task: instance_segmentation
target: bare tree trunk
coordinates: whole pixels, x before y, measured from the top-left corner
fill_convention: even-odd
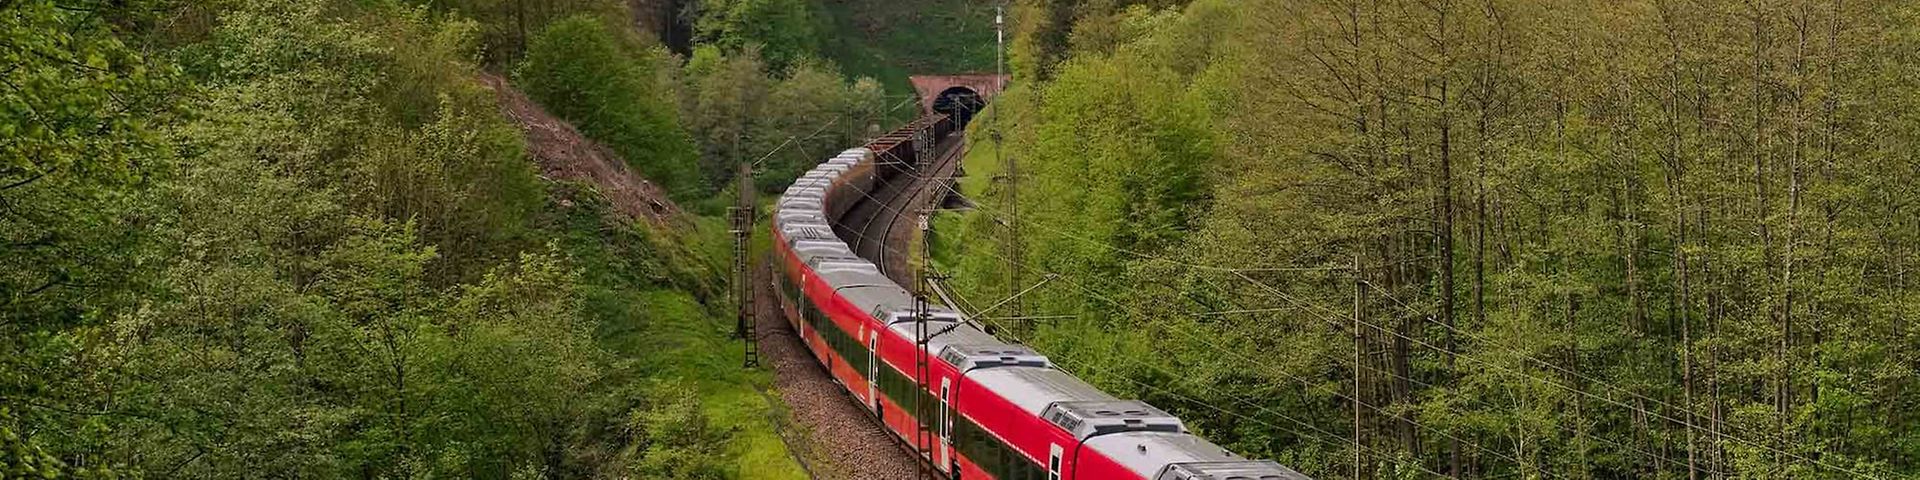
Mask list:
[[[1452,6],[1450,0],[1441,0],[1430,6],[1435,11],[1438,34],[1435,40],[1439,55],[1439,144],[1437,181],[1436,238],[1439,248],[1439,262],[1440,288],[1438,293],[1442,319],[1445,326],[1446,369],[1450,384],[1457,388],[1459,376],[1457,372],[1457,330],[1455,299],[1454,211],[1452,193],[1452,116],[1450,15]],[[1461,444],[1458,433],[1449,436],[1449,475],[1459,479],[1461,472]]]
[[[1805,148],[1804,107],[1806,91],[1806,77],[1805,70],[1808,30],[1811,18],[1804,3],[1792,18],[1795,28],[1796,42],[1792,66],[1796,78],[1793,95],[1791,126],[1791,152],[1788,158],[1788,207],[1786,213],[1786,233],[1781,284],[1783,303],[1781,314],[1781,336],[1777,356],[1782,366],[1780,385],[1781,390],[1779,412],[1782,425],[1781,432],[1783,448],[1790,448],[1794,441],[1790,419],[1795,395],[1792,380],[1796,368],[1793,356],[1795,343],[1794,320],[1797,288],[1793,285],[1796,262],[1796,247],[1799,242],[1798,215],[1801,202],[1801,183],[1800,166]]]
[[[1668,138],[1666,157],[1669,171],[1668,191],[1674,205],[1673,226],[1675,236],[1673,267],[1678,288],[1678,300],[1672,307],[1680,320],[1681,373],[1683,388],[1683,427],[1686,431],[1687,476],[1689,480],[1697,480],[1700,469],[1696,446],[1695,385],[1693,369],[1692,298],[1689,258],[1689,227],[1686,220],[1690,205],[1686,184],[1687,166],[1684,156],[1679,118],[1681,114],[1680,72],[1682,67],[1680,55],[1680,43],[1677,33],[1678,24],[1671,11],[1663,8],[1662,13],[1668,43],[1667,94],[1664,107],[1665,127]]]

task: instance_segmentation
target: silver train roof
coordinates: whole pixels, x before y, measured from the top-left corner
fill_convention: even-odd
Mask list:
[[[1084,440],[1085,445],[1143,477],[1155,480],[1308,480],[1305,476],[1273,461],[1246,459],[1190,433],[1179,419],[1139,400],[1121,400],[1053,366],[1049,360],[1025,346],[1003,342],[970,324],[957,312],[941,307],[933,309],[923,331],[913,315],[913,296],[880,272],[874,264],[853,254],[843,239],[835,235],[824,208],[827,188],[858,164],[872,158],[873,151],[855,147],[825,161],[800,177],[776,203],[775,226],[801,261],[855,306],[887,324],[887,328],[907,339],[927,341],[928,349],[978,383],[1029,413],[1044,419]]]
[[[913,316],[913,295],[886,277],[871,263],[854,255],[845,240],[835,235],[824,208],[827,187],[859,163],[870,160],[873,152],[863,147],[841,152],[800,176],[777,201],[773,221],[797,257],[852,304],[875,318],[884,319],[890,329],[908,339],[919,340]],[[934,307],[930,313],[928,348],[961,369],[1001,365],[1048,366],[1046,359],[1018,346],[1007,344],[964,321],[959,313],[944,307]]]
[[[1055,402],[1070,401],[1116,401],[1120,399],[1100,390],[1065,372],[1049,367],[1018,366],[974,370],[966,375],[976,382],[992,390],[1035,417],[1041,416],[1045,410]]]
[[[1252,461],[1196,462],[1170,465],[1154,480],[1311,480],[1307,476],[1271,460]]]
[[[1085,441],[1085,446],[1114,461],[1143,478],[1159,480],[1220,480],[1235,479],[1258,480],[1305,480],[1309,478],[1271,461],[1251,461],[1197,436],[1185,433],[1138,431],[1095,436]]]

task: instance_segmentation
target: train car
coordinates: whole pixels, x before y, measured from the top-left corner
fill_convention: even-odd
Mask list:
[[[833,229],[838,218],[895,168],[915,162],[927,141],[937,142],[954,128],[944,116],[923,119],[828,160],[801,177],[777,200],[772,229],[781,310],[812,354],[848,393],[941,473],[952,479],[1062,480],[1067,479],[1216,480],[1298,480],[1308,478],[1273,461],[1246,459],[1190,433],[1181,420],[1142,401],[1116,398],[1072,376],[1029,348],[997,339],[955,311],[936,306],[917,306],[912,294],[886,277],[874,264],[855,255]]]

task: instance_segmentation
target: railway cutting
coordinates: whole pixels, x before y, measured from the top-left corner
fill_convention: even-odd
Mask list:
[[[1244,458],[1193,433],[1181,420],[1145,402],[1111,395],[1058,368],[1038,351],[988,334],[960,311],[928,302],[915,285],[910,247],[925,208],[937,203],[940,182],[950,182],[965,146],[960,123],[970,116],[929,109],[925,117],[819,163],[784,192],[773,210],[770,289],[775,319],[798,344],[792,349],[833,383],[838,396],[928,472],[945,478],[984,479],[1299,480],[1306,476],[1274,461]]]

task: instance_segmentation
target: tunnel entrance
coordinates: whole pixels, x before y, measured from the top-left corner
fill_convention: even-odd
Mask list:
[[[986,104],[977,91],[964,86],[955,86],[942,91],[936,98],[932,107],[935,112],[946,114],[951,116],[956,128],[963,128]]]

